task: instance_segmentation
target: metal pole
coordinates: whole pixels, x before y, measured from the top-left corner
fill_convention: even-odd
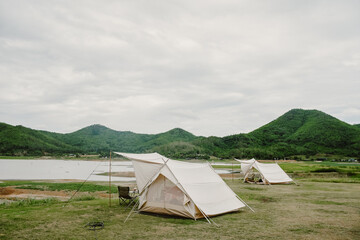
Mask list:
[[[111,207],[111,150],[110,152],[109,167],[109,207]]]
[[[233,161],[232,163],[232,183],[234,179],[234,174]]]

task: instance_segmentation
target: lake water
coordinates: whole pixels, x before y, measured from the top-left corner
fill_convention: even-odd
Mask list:
[[[236,164],[228,163],[211,163],[211,165],[216,166],[232,166],[236,167],[237,166],[238,167],[242,165],[240,164],[234,163]]]
[[[88,178],[88,181],[107,181],[109,180],[108,176],[98,175],[104,173],[109,172],[109,162],[95,161],[64,160],[10,160],[4,159],[0,161],[0,180],[57,180],[61,179],[70,180],[84,180]],[[134,170],[131,161],[117,161],[112,162],[111,172],[133,172]],[[135,181],[135,177],[111,177],[112,181]],[[220,170],[214,170],[218,173],[227,173],[230,171],[218,169]]]
[[[88,181],[108,181],[108,176],[97,175],[104,173],[109,172],[109,162],[93,161],[59,160],[0,160],[0,180],[50,180],[65,179],[84,180],[89,177]],[[125,161],[123,162],[112,162],[112,172],[134,172],[131,161]],[[134,181],[135,177],[111,177],[112,181]]]

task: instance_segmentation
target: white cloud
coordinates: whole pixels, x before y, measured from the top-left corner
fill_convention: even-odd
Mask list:
[[[144,133],[159,133],[178,126],[199,135],[212,135],[221,136],[251,131],[274,119],[292,108],[301,108],[319,109],[350,123],[360,123],[359,93],[360,17],[357,10],[360,6],[359,1],[272,1],[268,3],[263,1],[164,1],[160,2],[140,1],[37,1],[0,1],[0,121],[58,132],[70,132],[94,123],[100,123],[117,130],[128,130]]]

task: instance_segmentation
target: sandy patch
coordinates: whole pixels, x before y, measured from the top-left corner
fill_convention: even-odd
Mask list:
[[[11,187],[1,187],[0,190],[0,198],[3,199],[23,199],[27,198],[40,199],[45,199],[50,197],[54,197],[58,198],[62,200],[66,200],[70,197],[70,193],[62,191],[44,191],[28,189],[18,189]]]

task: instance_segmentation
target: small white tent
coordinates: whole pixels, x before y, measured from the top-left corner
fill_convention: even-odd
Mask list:
[[[195,219],[218,215],[224,213],[236,211],[245,206],[241,199],[236,195],[208,163],[189,163],[169,159],[157,153],[141,154],[134,154],[114,152],[132,160],[137,184],[139,191],[139,211],[149,212],[181,216]]]
[[[248,176],[252,173],[252,169],[254,168],[260,173],[262,181],[266,184],[274,184],[289,183],[294,181],[283,171],[283,169],[276,163],[261,163],[255,160],[256,159],[246,160],[241,160],[235,159],[241,163],[241,170],[244,175],[244,181],[247,181]]]

